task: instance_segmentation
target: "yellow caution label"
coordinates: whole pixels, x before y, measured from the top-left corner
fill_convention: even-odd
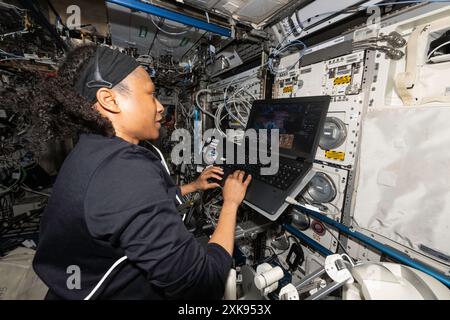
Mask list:
[[[329,150],[325,152],[325,157],[330,159],[344,161],[345,159],[345,152],[333,151],[334,150]]]
[[[293,86],[287,86],[283,88],[283,93],[292,93],[293,91]]]
[[[338,77],[334,79],[334,85],[342,85],[351,83],[352,79],[352,76],[350,75],[345,75],[347,76]]]

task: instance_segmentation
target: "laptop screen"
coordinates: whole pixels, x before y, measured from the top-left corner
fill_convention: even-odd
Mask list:
[[[319,140],[323,130],[323,126],[330,102],[330,97],[326,96],[310,97],[255,101],[252,108],[249,120],[247,125],[247,129],[258,129],[279,130],[279,140],[280,154],[292,157],[309,159],[314,158]]]

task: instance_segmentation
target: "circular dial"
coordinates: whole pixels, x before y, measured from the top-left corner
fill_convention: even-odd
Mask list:
[[[328,203],[334,200],[337,194],[336,188],[332,180],[329,176],[322,172],[318,172],[311,180],[308,186],[307,192],[309,196],[310,196],[314,203],[322,204],[324,203]]]
[[[319,144],[320,148],[324,150],[330,150],[335,149],[339,147],[344,143],[347,136],[347,130],[344,122],[338,118],[334,117],[327,117],[325,121],[324,128],[322,135],[320,139]]]
[[[310,218],[305,214],[300,211],[293,209],[292,212],[293,214],[293,218],[292,222],[300,231],[304,231],[308,229],[310,226]]]

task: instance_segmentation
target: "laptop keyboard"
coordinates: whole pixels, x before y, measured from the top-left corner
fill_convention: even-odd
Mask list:
[[[265,165],[257,164],[236,164],[232,165],[224,164],[223,167],[225,171],[225,176],[237,170],[241,170],[247,173],[252,175],[252,179],[256,179],[282,190],[287,190],[298,177],[303,175],[304,171],[304,163],[297,161],[288,159],[280,158],[279,168],[278,172],[274,175],[261,175],[261,168],[265,167]]]

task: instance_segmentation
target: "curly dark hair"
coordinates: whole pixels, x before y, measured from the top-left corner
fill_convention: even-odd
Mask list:
[[[101,135],[111,136],[115,134],[112,124],[108,119],[104,117],[93,107],[93,103],[88,101],[77,93],[74,89],[75,84],[82,70],[92,56],[94,56],[97,48],[95,45],[79,47],[68,53],[67,57],[60,67],[56,77],[48,79],[47,81],[43,82],[39,92],[35,91],[33,98],[35,115],[37,115],[46,132],[50,130],[53,134],[64,135],[82,132],[103,134]]]
[[[20,115],[25,118],[29,124],[26,140],[28,146],[22,146],[39,153],[39,148],[48,140],[58,138],[73,137],[80,133],[94,133],[106,136],[114,136],[115,132],[111,121],[99,113],[95,108],[93,103],[88,101],[73,89],[82,69],[96,52],[97,46],[93,45],[84,45],[76,48],[67,54],[66,58],[60,66],[55,77],[30,77],[26,84],[17,85],[4,96],[2,100],[19,111]]]

